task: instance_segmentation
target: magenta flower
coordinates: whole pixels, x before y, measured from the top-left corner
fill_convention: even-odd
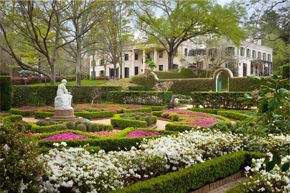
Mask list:
[[[139,137],[150,136],[155,136],[161,134],[157,132],[153,132],[141,130],[135,130],[133,131],[129,134],[126,136],[129,138]]]
[[[87,138],[88,137],[84,135],[80,135],[70,132],[66,132],[68,133],[64,133],[56,134],[52,136],[45,138],[42,139],[42,141],[58,140],[82,140]]]

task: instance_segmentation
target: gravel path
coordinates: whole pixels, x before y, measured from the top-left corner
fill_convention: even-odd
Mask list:
[[[31,122],[34,123],[38,121],[38,119],[36,119],[33,117],[23,117],[23,119],[22,120],[27,122]]]
[[[236,180],[223,185],[215,189],[208,192],[209,193],[222,193],[230,189],[231,188],[233,188],[236,184],[237,186],[237,183],[245,181],[247,178],[243,177],[241,178],[240,178]]]
[[[93,119],[89,121],[93,123],[106,124],[111,124],[111,119],[110,118],[106,118],[104,119]]]

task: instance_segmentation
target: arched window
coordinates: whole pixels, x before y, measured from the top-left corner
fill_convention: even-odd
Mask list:
[[[263,60],[266,61],[266,53],[263,53]]]
[[[251,57],[251,53],[250,49],[247,49],[247,57]]]
[[[261,52],[258,52],[258,59],[261,59]]]
[[[245,56],[245,48],[241,47],[240,50],[240,56]]]
[[[254,49],[252,52],[252,58],[256,59],[256,51]]]
[[[268,61],[271,62],[271,54],[268,54]]]

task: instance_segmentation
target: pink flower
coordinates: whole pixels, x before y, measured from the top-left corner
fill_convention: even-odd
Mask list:
[[[88,137],[84,135],[80,135],[70,132],[66,132],[68,133],[64,133],[56,134],[52,136],[45,138],[42,139],[42,141],[57,140],[82,140],[87,138]]]
[[[129,138],[139,137],[150,136],[155,136],[161,134],[157,132],[153,132],[141,130],[135,130],[133,131],[129,134],[126,136]]]

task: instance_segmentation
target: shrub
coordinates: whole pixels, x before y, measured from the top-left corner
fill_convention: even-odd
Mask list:
[[[9,110],[11,107],[12,89],[11,82],[11,78],[8,76],[0,76],[0,90],[1,88],[0,97],[0,110]]]
[[[140,75],[132,77],[131,82],[135,84],[140,85],[143,87],[143,90],[152,90],[153,86],[155,85],[157,81],[155,80],[154,75],[150,74],[148,76],[143,74],[141,75]]]
[[[66,124],[67,123],[62,123],[51,125],[43,126],[37,125],[32,123],[31,126],[31,132],[36,133],[42,133],[51,132],[63,130],[67,129]]]
[[[85,122],[85,123],[87,127],[87,131],[90,132],[105,131],[111,131],[113,130],[113,126],[111,125],[103,124],[95,123]]]
[[[0,190],[10,193],[18,192],[22,192],[38,193],[40,185],[40,180],[43,174],[44,174],[43,163],[38,160],[37,158],[39,154],[38,150],[36,143],[32,140],[24,136],[24,135],[21,131],[23,130],[22,126],[16,123],[10,125],[5,125],[1,127],[0,134],[0,156],[1,160],[0,169]],[[23,186],[25,188],[22,190]]]
[[[14,108],[11,108],[10,111],[10,113],[18,115],[27,116],[31,116],[35,113],[34,112],[33,110],[24,110],[26,111],[17,109]]]
[[[136,109],[124,109],[123,112],[125,113],[140,112],[150,112],[153,110],[150,108],[140,108]]]
[[[45,105],[51,105],[54,103],[54,99],[56,95],[57,87],[58,86],[13,86],[12,91],[12,102],[13,106],[17,106],[34,105],[38,106]],[[73,98],[73,103],[90,103],[92,99],[94,96],[94,91],[97,87],[99,94],[97,98],[95,99],[102,101],[106,100],[108,90],[109,91],[114,91],[122,89],[120,88],[122,87],[112,86],[67,86],[68,90],[72,92]]]
[[[128,86],[128,90],[131,91],[142,91],[147,90],[142,86]]]
[[[130,104],[134,104],[153,105],[167,105],[169,102],[172,96],[172,92],[168,92],[148,91],[124,91],[120,92],[116,91],[112,91],[108,93],[108,97],[111,101],[115,103]]]
[[[86,145],[93,146],[99,146],[102,150],[109,151],[116,151],[128,149],[131,149],[132,146],[136,146],[136,144],[141,142],[145,138],[124,138],[110,137],[106,137],[108,138],[98,139],[91,139],[76,141],[67,141],[67,146],[72,147],[78,147]],[[38,143],[41,148],[45,147],[46,148],[51,148],[55,147],[53,145],[54,142],[48,141],[39,141],[39,143]],[[152,138],[156,138],[154,137],[145,137],[149,139]]]
[[[167,105],[165,106],[145,106],[152,109],[152,111],[160,111],[166,109],[167,109]]]
[[[153,111],[152,114],[153,116],[160,117],[162,116],[162,112],[160,111]]]
[[[219,109],[215,109],[201,108],[191,108],[192,111],[197,112],[201,112],[213,114],[218,114],[216,113],[220,110]]]
[[[192,92],[191,95],[193,103],[193,106],[196,107],[200,106],[200,105],[205,108],[211,108],[215,109],[216,108],[237,109],[242,109],[251,107],[251,106],[248,102],[245,104],[243,99],[245,98],[245,93],[241,92]]]
[[[10,122],[18,122],[22,120],[22,116],[20,115],[10,115],[6,117],[3,119],[3,122],[4,124]]]
[[[167,123],[165,127],[165,130],[168,131],[175,131],[182,132],[184,131],[193,129],[193,128],[192,126],[184,125],[176,123]]]
[[[114,115],[116,116],[111,119],[111,124],[115,127],[119,127],[123,129],[129,127],[134,127],[143,128],[147,127],[147,122],[143,120],[133,120],[122,118],[121,119],[120,115]]]
[[[175,113],[171,114],[170,113],[170,117],[171,121],[178,121],[179,119],[179,118],[178,114],[173,114]]]
[[[230,111],[218,111],[217,114],[220,115],[234,119],[239,120],[244,120],[252,118],[251,116],[244,114],[236,112]]]
[[[244,167],[253,157],[260,157],[261,155],[256,153],[246,152],[237,152],[226,155],[201,163],[195,165],[181,170],[176,172],[173,172],[163,175],[147,180],[138,182],[130,186],[114,191],[114,193],[138,193],[142,192],[159,193],[166,193],[170,192],[179,193],[185,193],[191,190],[197,189],[209,183],[214,182],[219,179],[224,178],[238,171]]]
[[[40,111],[34,111],[33,113],[35,117],[36,118],[40,119],[48,117],[52,117],[54,114],[54,112],[50,112]]]
[[[92,112],[86,111],[78,111],[80,112],[76,112],[74,113],[76,117],[77,116],[82,117],[87,119],[102,118],[107,117],[111,117],[116,113],[112,111],[96,111]]]
[[[87,131],[87,126],[85,124],[81,123],[76,125],[76,130],[85,131]]]

